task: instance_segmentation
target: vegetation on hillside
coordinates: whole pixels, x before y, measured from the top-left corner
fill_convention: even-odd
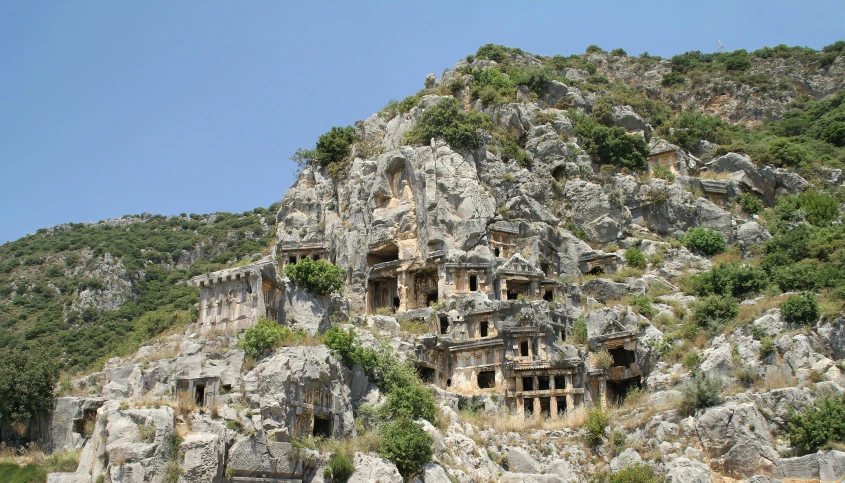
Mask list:
[[[253,254],[263,252],[273,240],[275,205],[240,214],[220,213],[212,215],[150,216],[97,224],[70,224],[39,232],[0,246],[0,328],[0,359],[14,349],[31,351],[58,362],[61,369],[72,371],[90,368],[96,361],[133,350],[141,343],[172,327],[187,323],[195,317],[194,304],[198,302],[199,289],[185,283],[190,277],[229,266]],[[123,264],[126,279],[131,283],[131,298],[118,309],[100,311],[93,307],[80,308],[73,303],[79,301],[79,293],[87,289],[93,294],[106,289],[102,275],[98,270],[106,253]]]

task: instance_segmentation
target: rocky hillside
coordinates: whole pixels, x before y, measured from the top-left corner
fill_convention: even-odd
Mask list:
[[[90,346],[70,346],[80,328],[91,327],[84,337],[150,337],[189,317],[190,323],[106,362],[101,370],[66,383],[40,438],[54,453],[80,451],[77,472],[50,474],[52,482],[207,481],[633,482],[840,481],[845,477],[845,227],[843,223],[845,142],[845,41],[818,50],[784,47],[717,54],[685,53],[667,60],[590,47],[585,55],[545,57],[490,44],[438,75],[427,75],[423,90],[352,126],[333,128],[293,157],[302,170],[275,210],[275,227],[262,210],[238,216],[156,218],[50,230],[1,247],[3,274],[9,280],[8,347],[60,340],[66,367],[77,367],[122,346],[115,342],[89,357]],[[137,228],[181,241],[127,243],[109,233]],[[270,258],[193,279],[199,290],[182,284],[188,277],[249,261],[267,245]],[[243,332],[226,330],[245,321],[256,324]]]

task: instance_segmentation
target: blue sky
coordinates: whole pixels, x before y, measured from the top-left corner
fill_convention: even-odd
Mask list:
[[[582,53],[589,44],[666,57],[689,50],[714,51],[719,37],[727,50],[781,44],[820,47],[845,38],[845,2],[720,1],[688,2],[545,2],[448,1],[404,2],[160,1],[126,2],[102,1],[44,2],[6,0],[0,6],[0,244],[57,223],[91,221],[145,212],[166,214],[246,211],[278,201],[293,181],[289,155],[299,146],[312,147],[318,136],[335,125],[348,125],[377,111],[391,98],[402,98],[421,89],[426,73],[439,73],[486,42],[500,43],[544,55]]]

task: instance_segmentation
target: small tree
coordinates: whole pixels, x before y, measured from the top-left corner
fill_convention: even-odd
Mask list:
[[[698,227],[690,229],[684,237],[684,243],[690,249],[699,251],[704,254],[710,256],[720,253],[726,249],[726,243],[724,237],[721,233],[705,228]]]
[[[625,259],[627,265],[633,268],[645,268],[647,265],[647,260],[645,256],[640,249],[634,247],[627,249],[624,255]]]
[[[579,317],[575,322],[572,327],[572,342],[575,344],[585,344],[587,341],[588,332],[587,329],[586,321],[583,317]]]
[[[717,377],[706,375],[700,372],[696,372],[689,381],[682,386],[681,391],[681,400],[679,410],[684,414],[690,415],[694,414],[696,410],[721,403],[721,392],[722,380]]]
[[[412,384],[405,387],[399,387],[389,392],[384,408],[388,415],[394,419],[401,418],[405,418],[414,420],[421,419],[425,419],[434,424],[437,410],[436,402],[430,390],[418,384]]]
[[[751,193],[741,193],[735,200],[746,213],[751,214],[757,214],[761,212],[763,208],[762,201],[755,195]]]
[[[285,266],[284,274],[295,284],[303,286],[306,290],[319,295],[328,295],[336,292],[341,293],[344,285],[345,274],[340,268],[330,263],[323,260],[318,260],[314,261],[306,257],[295,264]]]
[[[257,324],[245,330],[244,334],[243,345],[245,352],[254,357],[259,357],[263,356],[276,347],[291,336],[291,332],[289,328],[280,325],[276,322],[263,317],[261,317]]]
[[[417,123],[406,134],[407,141],[413,144],[429,144],[431,137],[443,136],[450,145],[457,149],[474,149],[482,146],[482,139],[478,130],[484,123],[480,114],[465,112],[456,98],[450,97],[441,100],[436,104],[424,110]]]
[[[52,412],[55,400],[54,388],[58,380],[58,367],[54,362],[33,351],[13,351],[0,361],[0,424],[6,424],[24,422],[37,415]]]
[[[738,301],[732,297],[715,295],[708,297],[702,298],[693,305],[692,318],[695,323],[700,327],[705,328],[716,328],[735,319],[739,311]]]
[[[837,442],[845,442],[845,397],[841,396],[836,397],[828,396],[817,400],[814,406],[799,412],[792,412],[787,418],[787,425],[790,439],[792,444],[806,452],[813,452],[830,443]]]
[[[587,422],[584,424],[585,436],[586,441],[590,446],[595,447],[602,443],[604,436],[605,429],[609,423],[609,417],[603,410],[596,408],[589,411],[587,417]]]
[[[818,319],[820,315],[820,311],[819,306],[814,294],[810,292],[804,292],[800,294],[791,296],[785,301],[780,304],[781,313],[786,321],[790,323],[797,323],[810,325]]]
[[[423,430],[422,426],[412,421],[405,419],[386,426],[381,433],[380,454],[395,464],[400,474],[405,477],[417,474],[422,470],[422,466],[431,459],[433,452],[431,436]]]

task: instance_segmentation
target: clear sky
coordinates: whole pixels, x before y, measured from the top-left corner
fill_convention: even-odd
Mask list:
[[[161,1],[126,2],[102,1],[43,2],[4,0],[0,8],[0,244],[57,223],[94,221],[144,212],[166,214],[246,211],[278,201],[293,181],[289,155],[299,146],[312,147],[318,136],[335,125],[346,125],[375,113],[391,98],[402,98],[422,88],[426,73],[439,73],[487,42],[498,43],[545,55],[582,53],[589,44],[667,57],[690,50],[715,51],[718,37],[727,50],[787,44],[819,48],[845,38],[845,4],[842,0],[797,2],[736,0],[700,2],[426,1]]]

